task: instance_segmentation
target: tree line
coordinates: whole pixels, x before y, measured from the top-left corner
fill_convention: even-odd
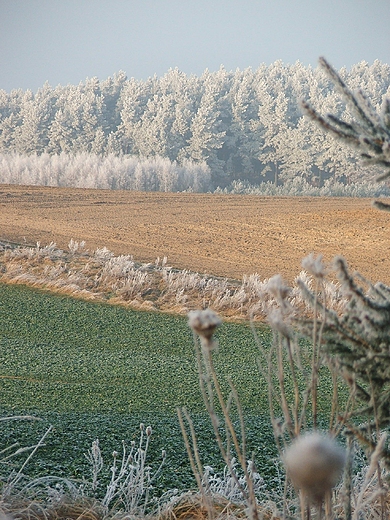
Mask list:
[[[122,71],[102,81],[94,77],[78,84],[52,87],[47,83],[35,92],[18,89],[7,92],[0,89],[0,153],[24,156],[40,155],[85,157],[89,154],[106,157],[119,156],[138,157],[141,161],[166,159],[179,166],[199,165],[199,172],[211,176],[202,186],[225,188],[238,179],[255,185],[267,181],[279,186],[298,178],[309,186],[320,187],[331,182],[351,184],[375,174],[375,167],[365,168],[355,160],[355,154],[313,125],[301,112],[300,101],[308,98],[325,113],[331,113],[344,120],[352,117],[320,68],[305,67],[298,62],[290,66],[278,61],[273,64],[229,72],[222,67],[216,72],[204,71],[201,76],[188,75],[174,68],[162,76],[139,80],[128,78]],[[371,65],[363,61],[348,69],[340,69],[339,74],[354,89],[362,89],[370,98],[375,109],[379,110],[385,97],[390,97],[390,66],[376,61]]]

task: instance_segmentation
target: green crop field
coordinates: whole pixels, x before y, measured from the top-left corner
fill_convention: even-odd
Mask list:
[[[50,423],[55,428],[25,471],[35,475],[49,474],[80,478],[88,475],[88,466],[84,454],[97,437],[108,463],[113,450],[120,451],[122,438],[127,442],[137,438],[140,421],[153,427],[150,457],[151,466],[157,466],[162,448],[167,451],[167,462],[159,485],[161,489],[189,487],[192,481],[176,413],[177,406],[185,406],[193,416],[204,464],[217,465],[220,460],[199,391],[192,333],[185,318],[166,314],[133,311],[120,307],[93,303],[33,290],[22,286],[0,285],[0,371],[1,407],[3,415],[29,413],[41,417],[42,421],[8,421],[1,424],[0,440],[2,447],[18,441],[23,445],[36,442]],[[227,377],[231,378],[237,388],[247,420],[249,450],[253,450],[262,473],[272,476],[274,466],[272,458],[276,453],[268,417],[267,383],[260,376],[256,363],[259,351],[249,326],[245,324],[224,323],[218,331],[219,348],[215,356],[215,364],[224,389],[228,392]],[[265,326],[259,326],[259,335],[265,344],[270,344],[271,334]]]
[[[17,409],[27,407],[44,411],[119,413],[156,412],[175,413],[176,407],[184,405],[199,412],[204,409],[200,404],[192,334],[185,318],[164,314],[137,312],[119,307],[85,302],[65,297],[54,296],[21,287],[2,285],[0,289],[1,357],[2,403]],[[237,385],[245,407],[257,410],[260,401],[263,406],[267,400],[265,388],[258,384],[258,372],[255,361],[258,351],[251,332],[247,325],[223,324],[218,334],[221,345],[216,362],[222,376],[230,375]]]

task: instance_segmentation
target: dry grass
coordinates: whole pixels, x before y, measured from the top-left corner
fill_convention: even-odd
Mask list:
[[[232,503],[222,496],[215,495],[211,498],[207,508],[201,494],[197,493],[185,493],[171,505],[166,506],[159,516],[159,520],[208,520],[210,516],[216,520],[227,520],[231,518],[238,519],[246,519],[247,517],[245,506]],[[273,514],[272,510],[259,506],[259,516],[265,520],[270,520],[277,517]]]
[[[118,305],[128,306],[135,309],[163,311],[186,315],[190,310],[209,307],[222,315],[225,319],[264,320],[269,310],[276,302],[268,290],[268,279],[262,279],[256,274],[249,276],[244,275],[242,282],[195,273],[187,270],[178,270],[167,265],[167,259],[156,259],[154,263],[143,264],[135,261],[132,256],[121,255],[116,256],[106,248],[90,251],[86,249],[84,244],[70,240],[67,250],[60,250],[52,243],[43,247],[38,243],[35,247],[17,246],[4,242],[0,242],[0,281],[11,284],[22,284],[88,300],[102,301]],[[337,310],[342,308],[343,300],[340,296],[339,284],[329,281],[326,285],[328,302]],[[291,291],[291,300],[304,306],[297,287]],[[310,285],[310,277],[303,270],[299,276]]]
[[[65,501],[52,505],[43,504],[36,501],[25,501],[17,498],[1,506],[4,519],[12,517],[22,520],[105,520],[109,518],[117,520],[129,519],[129,515],[123,512],[109,513],[96,501],[81,500],[71,501]],[[213,496],[207,508],[202,497],[199,493],[188,492],[181,495],[173,501],[162,508],[160,512],[144,516],[149,520],[210,520],[210,506],[212,518],[216,520],[227,520],[232,519],[239,520],[247,518],[244,505],[235,504],[220,496]],[[279,518],[269,509],[259,506],[259,513],[264,520],[269,520]]]
[[[16,498],[12,500],[8,501],[2,508],[5,518],[10,517],[22,520],[103,520],[105,517],[105,512],[97,502],[77,501],[63,501],[57,504],[49,505],[35,501],[29,501]]]

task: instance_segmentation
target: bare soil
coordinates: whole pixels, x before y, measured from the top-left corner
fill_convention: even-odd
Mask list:
[[[66,248],[70,239],[85,240],[88,249],[106,247],[116,254],[131,254],[137,262],[153,262],[159,257],[167,256],[169,266],[241,280],[244,274],[258,273],[264,279],[280,272],[290,283],[300,271],[302,258],[311,253],[322,253],[327,262],[337,254],[345,257],[351,270],[356,270],[372,282],[381,281],[390,285],[390,215],[372,208],[370,199],[345,198],[267,197],[240,195],[224,195],[115,191],[0,185],[0,239],[35,245],[38,240],[43,246],[53,241],[61,248]]]

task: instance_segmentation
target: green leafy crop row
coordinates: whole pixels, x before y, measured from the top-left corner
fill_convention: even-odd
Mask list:
[[[185,405],[198,415],[199,429],[205,437],[203,443],[205,464],[219,460],[217,449],[209,442],[211,433],[198,388],[192,333],[184,318],[160,313],[137,312],[114,306],[87,302],[37,291],[22,286],[0,285],[0,404],[3,414],[32,413],[44,419],[40,422],[6,422],[0,433],[2,447],[18,441],[23,445],[36,441],[49,424],[54,424],[54,431],[26,470],[34,474],[50,474],[80,477],[88,472],[84,454],[94,439],[99,438],[108,461],[112,450],[120,448],[122,439],[129,442],[136,436],[140,421],[153,426],[152,457],[158,458],[163,448],[167,451],[167,467],[161,485],[168,488],[189,486],[191,475],[176,415],[176,407]],[[257,349],[248,325],[226,324],[220,330],[221,351],[218,366],[222,373],[233,378],[242,394],[245,407],[253,413],[253,449],[260,449],[261,441],[256,433],[268,419],[257,415],[258,410],[264,412],[267,405],[266,388],[260,384],[255,362]],[[261,333],[268,342],[270,334],[265,328]],[[268,426],[268,439],[273,434]]]
[[[80,477],[88,472],[84,454],[94,439],[99,438],[108,461],[112,451],[120,447],[123,438],[128,443],[136,436],[140,421],[153,426],[152,458],[157,462],[163,448],[167,451],[167,464],[160,484],[164,489],[190,486],[191,476],[176,414],[177,406],[185,406],[194,414],[199,434],[199,444],[204,464],[219,464],[218,450],[212,441],[211,427],[200,395],[192,335],[185,318],[167,314],[132,311],[121,307],[87,302],[34,290],[22,286],[0,285],[0,404],[3,414],[32,413],[42,418],[41,422],[6,422],[0,433],[0,442],[2,446],[18,441],[23,445],[36,442],[49,423],[54,425],[54,431],[26,470],[34,474],[53,474]],[[236,386],[247,417],[248,443],[265,473],[272,474],[274,447],[268,413],[267,383],[261,377],[255,363],[259,353],[249,326],[244,324],[224,323],[218,332],[220,348],[214,360],[222,381],[231,378]],[[263,342],[269,344],[272,336],[269,330],[262,325],[258,332]]]

